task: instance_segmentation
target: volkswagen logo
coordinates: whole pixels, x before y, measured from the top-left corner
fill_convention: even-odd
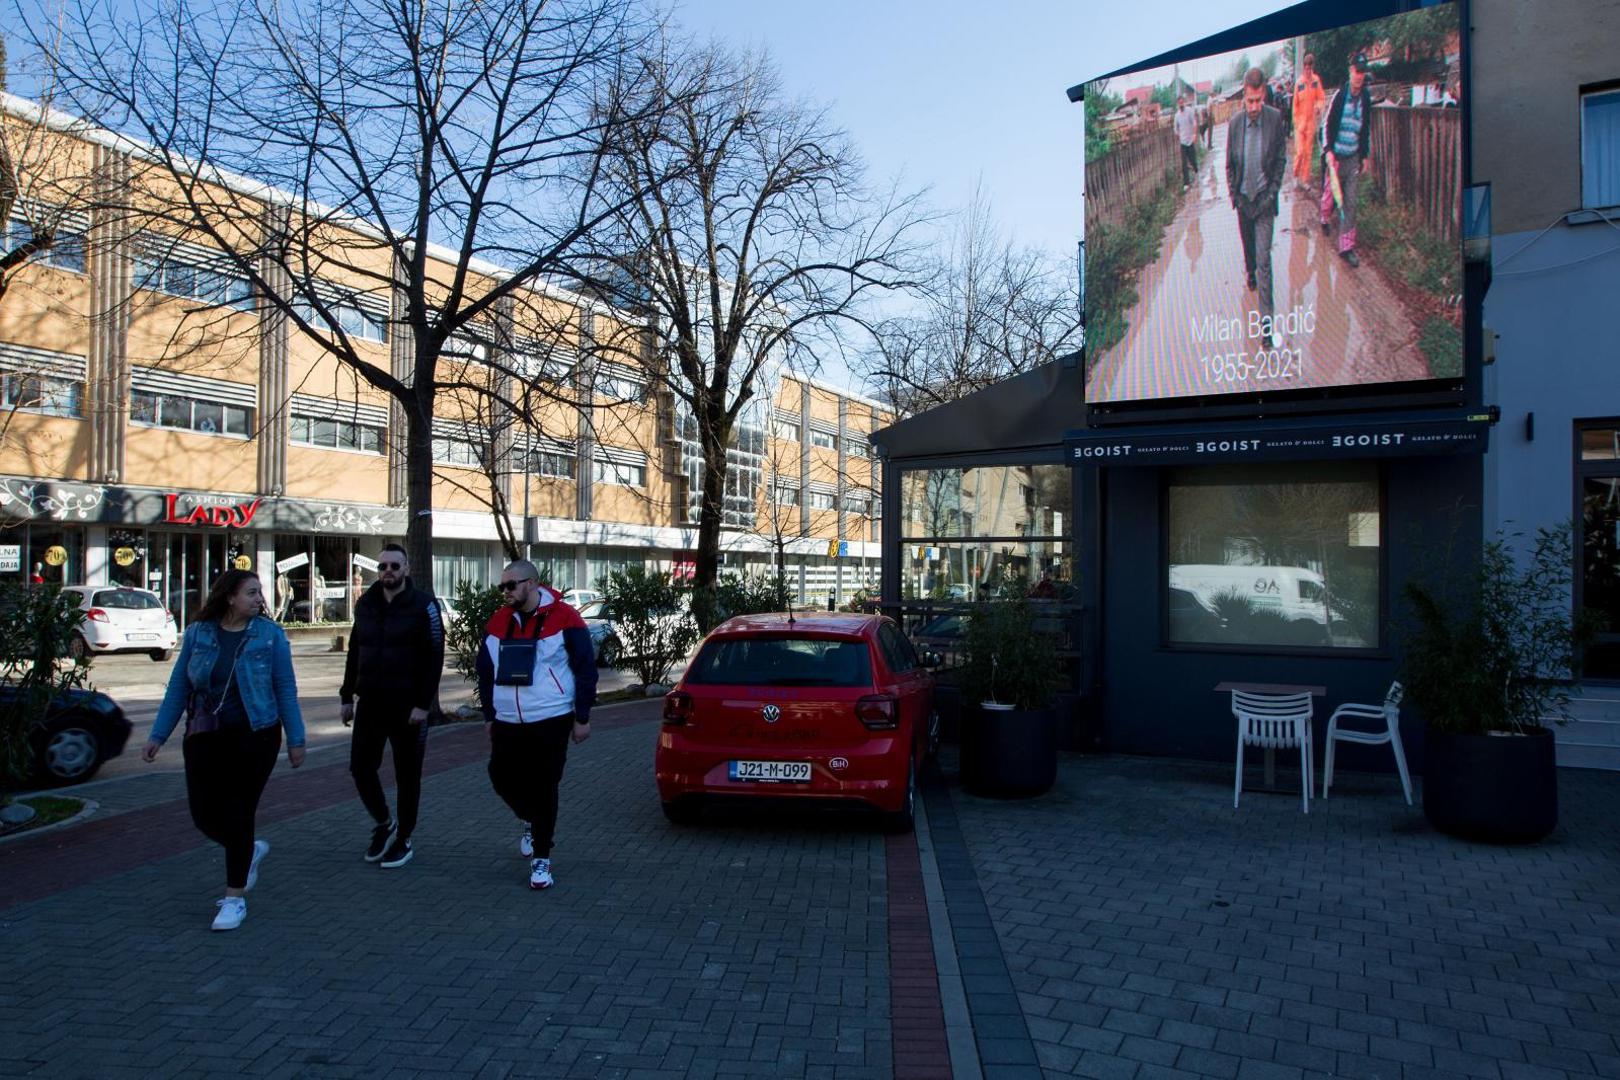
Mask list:
[[[780,719],[781,711],[778,705],[772,704],[768,704],[763,707],[762,712],[763,719],[768,723],[775,723]]]

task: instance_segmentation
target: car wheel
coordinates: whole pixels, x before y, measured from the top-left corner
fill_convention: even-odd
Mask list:
[[[611,668],[616,666],[622,654],[622,645],[617,637],[609,636],[603,640],[598,653],[598,666]]]
[[[101,766],[103,757],[99,739],[93,731],[81,724],[71,721],[66,721],[48,730],[41,746],[39,762],[39,773],[42,779],[52,784],[69,784],[86,780],[93,776]]]
[[[916,802],[918,791],[917,763],[912,759],[908,765],[907,783],[904,802],[900,811],[885,813],[884,822],[886,831],[893,833],[908,833],[913,831],[915,827]]]
[[[155,662],[164,662],[168,661],[171,655],[171,650],[165,649],[154,649],[149,652],[150,658]]]
[[[68,648],[68,656],[75,662],[87,661],[91,655],[91,651],[86,640],[80,635],[75,634],[70,641]]]
[[[672,823],[683,826],[696,824],[701,817],[703,805],[698,799],[689,796],[661,803],[664,816]]]

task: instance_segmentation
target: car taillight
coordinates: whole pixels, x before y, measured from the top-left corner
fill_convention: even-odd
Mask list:
[[[175,618],[173,612],[165,608],[164,613],[167,624],[175,624]]]
[[[86,619],[104,623],[110,623],[110,618],[105,610],[98,608],[91,608],[86,613]]]
[[[897,726],[898,716],[898,703],[896,697],[889,695],[869,695],[861,698],[856,702],[856,714],[859,720],[870,729],[892,729]]]
[[[691,695],[681,691],[672,691],[666,695],[664,701],[663,724],[675,726],[683,725],[690,720],[694,712],[694,703]]]

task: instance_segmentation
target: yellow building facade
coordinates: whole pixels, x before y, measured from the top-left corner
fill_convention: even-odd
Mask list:
[[[0,303],[0,575],[70,584],[126,584],[153,589],[182,622],[194,614],[213,579],[232,565],[258,570],[277,616],[287,622],[343,622],[374,573],[377,550],[406,531],[401,408],[271,306],[209,245],[153,227],[135,228],[65,205],[55,247],[19,271]],[[546,312],[547,342],[517,366],[550,396],[522,423],[456,393],[440,392],[433,424],[434,590],[496,580],[505,558],[497,512],[518,545],[559,588],[592,587],[607,571],[634,563],[690,574],[695,555],[700,454],[690,418],[649,367],[658,350],[647,326],[590,298],[539,285],[518,300],[519,311]],[[803,602],[818,604],[876,587],[881,522],[877,467],[866,439],[893,417],[876,401],[776,368],[769,370],[732,448],[722,545],[725,569],[753,573],[780,565]],[[398,297],[334,279],[348,339],[380,368],[399,371]],[[83,159],[86,174],[115,179],[141,167],[139,150],[117,136],[79,129],[61,135],[62,153]],[[29,104],[7,97],[0,122],[24,123]],[[476,371],[479,345],[440,359]],[[605,358],[593,343],[640,341]],[[15,212],[5,235],[29,228]],[[478,272],[496,281],[502,268],[480,265]],[[435,251],[449,276],[454,254]]]

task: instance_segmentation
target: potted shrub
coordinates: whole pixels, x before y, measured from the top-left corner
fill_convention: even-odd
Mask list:
[[[1058,720],[1053,703],[1057,663],[1056,648],[1050,637],[1037,633],[1029,601],[1021,597],[989,601],[972,611],[966,635],[967,660],[960,683],[970,706],[963,717],[961,744],[961,776],[964,789],[975,794],[1012,798],[1037,796],[1051,788],[1056,776]]]
[[[1462,837],[1504,843],[1538,841],[1558,822],[1555,740],[1545,721],[1568,720],[1569,680],[1578,673],[1583,650],[1594,628],[1592,618],[1572,613],[1572,552],[1569,526],[1540,530],[1520,551],[1520,534],[1501,534],[1484,545],[1477,565],[1452,569],[1437,582],[1412,580],[1403,589],[1412,617],[1403,634],[1402,678],[1409,698],[1427,724],[1423,794],[1424,813],[1438,830]]]

